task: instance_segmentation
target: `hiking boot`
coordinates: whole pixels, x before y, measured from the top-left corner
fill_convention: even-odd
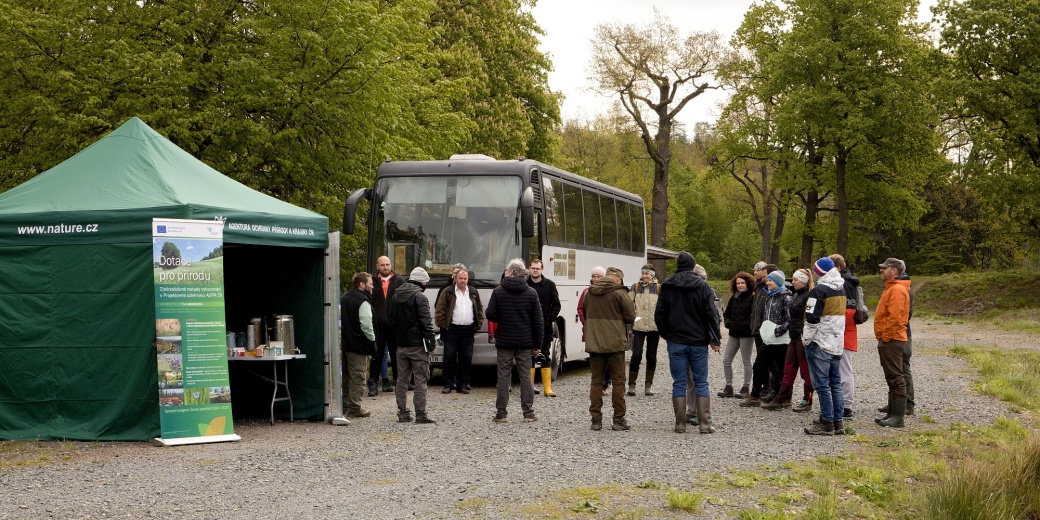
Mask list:
[[[412,415],[409,413],[404,414],[400,413],[398,415],[398,422],[403,423],[409,423],[413,421]]]
[[[809,435],[814,435],[833,436],[835,432],[833,421],[820,421],[820,424],[815,424],[811,427],[804,428],[804,432]]]
[[[377,397],[379,390],[378,385],[378,381],[374,379],[370,379],[367,383],[368,395],[370,397]]]
[[[843,420],[837,420],[833,422],[834,435],[845,435],[845,428]]]
[[[777,393],[771,390],[770,391],[765,394],[765,395],[761,397],[761,400],[765,402],[769,402],[773,400]]]
[[[769,402],[764,402],[760,405],[763,409],[772,411],[784,409],[785,403],[774,400]]]
[[[593,418],[591,424],[591,430],[595,431],[599,431],[602,430],[602,419],[597,419]]]
[[[854,411],[851,409],[847,408],[843,410],[842,419],[843,420],[852,420],[854,416]]]
[[[745,386],[741,387],[740,391],[734,394],[733,397],[735,397],[741,399],[746,399],[750,395],[749,391],[749,387],[745,385]]]
[[[442,390],[442,394],[450,394],[452,390],[452,388],[450,387],[444,387]]]
[[[726,398],[734,397],[734,393],[732,385],[726,385],[723,391],[717,393],[717,397]]]
[[[436,421],[432,419],[427,416],[420,416],[416,418],[415,423],[418,424],[436,424]]]
[[[538,420],[536,416],[532,415],[530,416],[526,416],[523,418],[523,422],[526,423],[530,423],[535,422]]]
[[[630,426],[624,418],[620,419],[621,420],[615,419],[613,422],[611,429],[615,431],[625,431],[630,430]]]
[[[382,381],[382,392],[386,393],[390,393],[394,392],[394,386],[391,382],[389,378],[384,378]],[[374,387],[376,385],[373,385],[373,389]]]
[[[493,422],[498,423],[507,423],[508,421],[508,416],[506,415],[500,414],[496,414],[493,418]]]
[[[355,411],[348,411],[347,416],[349,418],[365,418],[370,416],[371,414],[368,410],[360,409]]]
[[[812,402],[808,400],[804,399],[799,402],[798,406],[793,406],[792,411],[799,413],[803,413],[811,411],[812,407]]]
[[[749,396],[740,402],[738,406],[748,408],[753,407],[757,407],[761,406],[761,401],[759,397],[751,396]]]
[[[690,425],[697,426],[699,426],[699,421],[696,415],[694,414],[688,414],[687,412],[686,417],[686,423]]]

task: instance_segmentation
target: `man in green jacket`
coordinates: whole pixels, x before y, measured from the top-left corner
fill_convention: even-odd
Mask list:
[[[584,300],[584,313],[586,320],[586,349],[590,357],[591,382],[590,387],[590,412],[592,420],[591,430],[602,430],[603,380],[605,367],[610,369],[613,381],[612,402],[614,411],[612,430],[629,430],[630,426],[625,419],[626,405],[624,393],[625,377],[625,353],[630,347],[627,332],[627,325],[634,323],[635,317],[634,305],[623,282],[623,272],[617,267],[607,267],[606,276],[591,286]]]

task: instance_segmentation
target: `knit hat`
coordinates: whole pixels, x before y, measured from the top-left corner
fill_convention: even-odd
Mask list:
[[[801,281],[803,283],[807,284],[810,276],[807,271],[803,269],[799,269],[792,275],[792,279]]]
[[[776,283],[779,287],[783,287],[786,276],[784,272],[780,270],[775,270],[768,274],[767,277]]]
[[[620,280],[624,280],[624,275],[623,271],[619,268],[611,266],[606,269],[606,275],[612,276],[616,276]]]
[[[597,275],[601,277],[606,275],[607,273],[606,269],[600,266],[597,266],[592,269],[591,274],[591,275],[595,276]]]
[[[693,269],[694,274],[698,275],[700,277],[705,280],[707,279],[707,274],[705,270],[702,265],[698,264]]]
[[[677,261],[677,271],[691,270],[698,264],[693,256],[693,255],[685,251],[683,251],[678,254]]]
[[[819,276],[823,276],[832,269],[834,268],[834,262],[830,258],[826,257],[822,257],[814,263],[813,268],[814,272]]]
[[[430,277],[426,271],[426,270],[421,267],[415,267],[411,272],[409,276],[409,281],[415,281],[424,284],[428,283],[430,281]]]

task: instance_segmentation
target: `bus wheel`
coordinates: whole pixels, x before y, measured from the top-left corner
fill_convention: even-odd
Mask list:
[[[552,326],[553,338],[551,344],[551,378],[556,381],[563,370],[563,356],[564,340],[561,336],[561,332],[557,323],[554,322]]]

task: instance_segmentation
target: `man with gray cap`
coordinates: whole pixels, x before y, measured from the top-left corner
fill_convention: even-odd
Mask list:
[[[537,292],[526,283],[527,272],[523,260],[516,258],[507,263],[502,281],[492,292],[485,313],[487,319],[498,323],[495,346],[497,355],[498,377],[496,399],[496,413],[492,420],[497,423],[508,422],[509,389],[512,369],[516,365],[520,381],[521,408],[524,422],[537,421],[533,408],[533,383],[527,372],[532,368],[533,353],[541,349],[544,328],[543,315]]]
[[[603,377],[605,368],[609,368],[613,382],[612,403],[614,411],[612,429],[622,431],[630,428],[625,418],[626,412],[624,381],[625,352],[630,348],[626,327],[635,321],[635,307],[623,282],[623,271],[616,267],[607,267],[605,276],[591,286],[583,302],[586,325],[586,350],[589,354],[591,376],[590,391],[590,412],[593,431],[602,429]]]
[[[676,433],[684,433],[686,428],[686,379],[687,371],[692,369],[696,390],[696,407],[700,433],[712,433],[716,432],[710,417],[710,399],[708,380],[708,346],[718,350],[720,333],[712,291],[707,282],[693,272],[697,262],[690,253],[683,251],[678,254],[676,272],[663,283],[655,313],[655,322],[662,338],[666,340],[671,374],[673,379],[672,394]]]
[[[400,286],[388,303],[387,322],[393,333],[397,349],[397,362],[400,373],[397,378],[395,390],[399,422],[412,422],[411,412],[407,407],[408,382],[414,375],[414,388],[413,402],[415,409],[415,424],[431,424],[436,422],[427,416],[427,384],[430,374],[430,359],[435,346],[435,335],[429,301],[423,293],[430,278],[427,272],[421,267],[416,267],[410,274],[407,282]]]
[[[874,318],[874,331],[877,339],[880,361],[889,390],[888,395],[888,415],[874,421],[882,427],[903,427],[907,401],[906,383],[903,372],[903,352],[908,339],[907,332],[910,308],[910,281],[905,275],[905,262],[895,258],[889,258],[879,266],[880,274],[885,284],[885,288],[877,307]]]

